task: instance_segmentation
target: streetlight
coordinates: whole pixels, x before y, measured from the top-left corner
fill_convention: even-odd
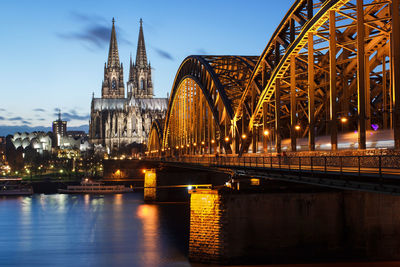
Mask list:
[[[264,130],[264,136],[268,136],[269,135],[269,131],[268,130]]]
[[[228,141],[230,140],[228,136],[226,136],[225,139],[226,142],[230,142]]]
[[[342,124],[343,123],[349,122],[347,121],[349,120],[345,117],[343,117],[340,119]]]
[[[296,125],[295,128],[296,131],[298,131],[302,128],[301,127],[300,125]]]
[[[242,134],[241,138],[242,136],[242,139],[246,139],[247,137],[247,135],[246,134]]]

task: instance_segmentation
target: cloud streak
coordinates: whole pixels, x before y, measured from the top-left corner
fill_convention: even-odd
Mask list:
[[[75,12],[71,12],[72,18],[84,24],[81,29],[75,31],[64,33],[55,33],[59,38],[71,41],[80,41],[86,47],[90,49],[102,49],[107,46],[109,42],[111,33],[111,29],[110,25],[105,22],[108,21],[104,18],[96,15],[89,15]],[[117,26],[117,34],[118,42],[130,45],[133,44],[128,40],[123,37],[123,31]]]
[[[16,117],[8,118],[8,121],[23,121],[23,118],[18,116]]]
[[[89,114],[85,115],[80,115],[75,112],[77,111],[71,110],[68,112],[62,112],[62,120],[68,121],[75,120],[88,121],[86,120],[90,119],[90,115]],[[58,112],[57,112],[53,114],[56,116],[58,116]]]
[[[153,48],[159,56],[165,59],[172,61],[174,61],[174,59],[172,55],[168,52],[164,50],[157,48],[153,47],[155,48]]]
[[[35,108],[37,109],[33,109],[33,111],[38,112],[46,112],[46,110],[41,108]]]

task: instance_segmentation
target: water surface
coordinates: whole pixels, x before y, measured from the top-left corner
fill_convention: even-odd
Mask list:
[[[34,195],[30,197],[6,197],[0,198],[0,266],[190,266],[187,260],[187,243],[189,216],[188,204],[176,203],[147,205],[143,203],[143,196],[139,193],[133,194],[99,195],[65,195],[61,194],[47,195]]]

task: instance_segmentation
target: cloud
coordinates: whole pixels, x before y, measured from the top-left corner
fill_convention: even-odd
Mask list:
[[[110,39],[111,31],[111,23],[104,18],[96,15],[90,15],[74,12],[70,12],[73,19],[83,23],[84,24],[81,29],[72,32],[64,33],[55,33],[58,37],[66,40],[75,41],[79,41],[86,47],[90,49],[102,49],[108,45]],[[116,27],[118,43],[124,43],[132,46],[132,43],[128,40],[123,37],[123,31],[118,27]]]
[[[2,108],[0,108],[0,111],[6,111],[6,109]]]
[[[20,121],[24,124],[29,125],[27,124],[31,124],[31,122],[24,120]]]
[[[23,121],[23,118],[18,116],[16,117],[8,118],[9,121]]]
[[[41,118],[36,119],[40,121],[45,121],[47,119]]]
[[[5,120],[5,118],[1,116],[0,115],[0,120]]]
[[[77,111],[71,110],[68,112],[64,112],[60,115],[62,115],[62,120],[68,121],[75,120],[82,120],[86,121],[86,120],[90,119],[90,115],[89,114],[85,115],[80,115],[75,112]],[[56,116],[58,116],[58,112],[53,114]]]
[[[163,50],[158,48],[153,47],[153,48],[157,53],[157,54],[163,58],[173,61],[174,61],[174,59],[172,55],[166,51]]]
[[[46,110],[41,108],[35,108],[37,109],[33,109],[33,111],[38,112],[46,112]]]

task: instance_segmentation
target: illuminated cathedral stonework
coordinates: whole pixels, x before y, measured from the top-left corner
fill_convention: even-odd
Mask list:
[[[133,62],[131,57],[129,69],[129,78],[127,84],[127,98],[125,94],[123,76],[123,66],[120,62],[115,27],[113,18],[108,60],[104,68],[104,79],[102,85],[102,94],[101,98],[92,98],[91,107],[91,117],[89,129],[90,140],[92,144],[106,148],[108,152],[117,150],[129,144],[136,143],[144,143],[148,136],[151,129],[152,122],[156,119],[164,119],[167,110],[168,102],[168,98],[153,98],[153,87],[151,75],[151,67],[147,60],[142,23],[140,19],[140,28],[137,49],[136,62]]]

